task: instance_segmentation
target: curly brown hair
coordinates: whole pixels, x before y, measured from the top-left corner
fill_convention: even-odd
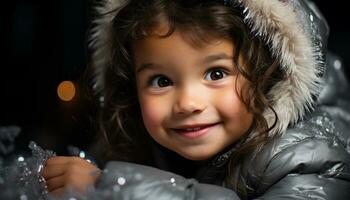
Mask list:
[[[254,117],[252,127],[248,130],[258,132],[257,136],[240,146],[231,156],[228,168],[228,174],[226,178],[226,184],[245,194],[244,186],[238,181],[233,181],[231,177],[235,168],[244,157],[258,146],[267,143],[268,133],[278,121],[276,113],[275,124],[269,127],[263,113],[265,109],[272,109],[272,102],[267,95],[272,86],[283,78],[284,74],[277,61],[273,58],[265,41],[250,30],[244,22],[243,11],[239,6],[232,5],[228,6],[221,1],[195,1],[151,0],[135,1],[131,0],[121,8],[110,11],[116,13],[113,22],[113,52],[109,56],[111,61],[106,67],[103,93],[104,99],[104,105],[101,110],[100,124],[101,131],[107,140],[114,159],[143,163],[151,159],[151,140],[143,124],[136,91],[136,84],[133,63],[133,53],[132,44],[136,41],[155,34],[153,30],[155,26],[166,23],[170,30],[164,35],[158,37],[167,37],[177,30],[181,31],[189,40],[198,45],[204,45],[209,42],[208,38],[227,38],[232,40],[235,45],[233,62],[240,74],[249,81],[249,87],[244,90],[238,91],[241,99]],[[239,63],[239,58],[243,58],[244,63]]]

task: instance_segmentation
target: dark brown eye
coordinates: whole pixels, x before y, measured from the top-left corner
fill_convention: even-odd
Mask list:
[[[158,87],[156,88],[165,87],[172,85],[172,81],[168,78],[167,77],[162,75],[157,75],[159,76],[156,76],[150,80],[150,85],[153,87]]]
[[[205,79],[207,80],[214,81],[219,80],[227,76],[227,72],[223,71],[225,70],[219,69],[214,69],[209,71],[208,71],[206,75],[205,74]]]

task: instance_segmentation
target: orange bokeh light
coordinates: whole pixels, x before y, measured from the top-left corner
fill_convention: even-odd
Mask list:
[[[76,89],[74,83],[71,81],[64,81],[60,83],[57,88],[57,94],[60,99],[64,101],[71,101],[74,97],[76,93]]]

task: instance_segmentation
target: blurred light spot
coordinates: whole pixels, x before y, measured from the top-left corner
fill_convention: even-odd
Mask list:
[[[20,200],[27,200],[29,198],[25,195],[23,193],[20,197]]]
[[[64,101],[70,101],[74,98],[76,91],[75,87],[72,81],[64,81],[60,83],[57,89],[57,93],[59,98]]]
[[[82,151],[79,153],[79,157],[84,158],[85,158],[85,153],[86,152]]]
[[[19,158],[18,156],[18,161],[21,162],[25,161],[24,160],[24,157],[20,156]]]
[[[334,66],[338,71],[341,67],[341,63],[340,60],[335,60],[334,62]]]
[[[117,182],[119,185],[124,185],[126,183],[126,179],[123,177],[118,177]]]
[[[38,169],[37,172],[40,173],[42,171],[43,167],[43,166],[44,165],[40,164]]]
[[[310,19],[313,23],[314,19],[314,18],[312,14],[310,14]]]

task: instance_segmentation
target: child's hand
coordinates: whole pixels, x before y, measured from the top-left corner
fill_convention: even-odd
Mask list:
[[[72,189],[77,192],[83,193],[82,192],[86,191],[87,187],[94,185],[96,181],[99,177],[101,173],[99,168],[83,159],[79,157],[67,157],[57,156],[51,158],[47,160],[45,167],[43,168],[42,175],[46,179],[46,184],[50,193],[56,196],[60,196],[64,194],[67,190]]]

